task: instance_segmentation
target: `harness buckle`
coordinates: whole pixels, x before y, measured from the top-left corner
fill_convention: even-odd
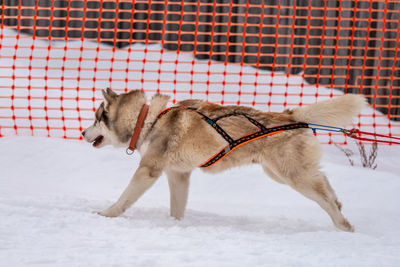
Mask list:
[[[347,136],[352,137],[350,138],[354,138],[358,132],[359,130],[355,128],[354,128],[350,130],[346,129],[341,129],[340,131]]]

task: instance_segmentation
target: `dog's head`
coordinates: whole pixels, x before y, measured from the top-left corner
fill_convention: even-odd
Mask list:
[[[129,142],[133,132],[138,115],[142,107],[146,102],[146,97],[143,91],[137,90],[132,91],[118,95],[108,87],[106,91],[102,90],[104,100],[95,112],[95,119],[93,125],[82,132],[84,139],[88,142],[92,143],[94,147],[99,148],[109,144],[117,147],[124,146]]]

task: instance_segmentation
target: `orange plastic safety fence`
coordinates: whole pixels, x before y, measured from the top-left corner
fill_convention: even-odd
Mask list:
[[[70,1],[60,0],[0,0],[0,136],[23,134],[81,139],[80,132],[90,124],[95,109],[101,100],[100,90],[109,87],[120,93],[133,89],[142,89],[150,94],[158,92],[170,94],[173,102],[189,98],[199,98],[222,104],[250,105],[265,111],[278,111],[312,103],[346,93],[363,94],[372,105],[360,115],[355,126],[363,130],[396,136],[400,136],[400,63],[399,55],[400,21],[400,5],[399,1],[345,0],[158,0]],[[323,143],[344,143],[347,139],[339,134],[319,133]]]

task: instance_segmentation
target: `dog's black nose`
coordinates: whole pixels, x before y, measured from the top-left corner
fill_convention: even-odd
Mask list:
[[[85,134],[85,131],[82,131],[82,135],[84,138]]]

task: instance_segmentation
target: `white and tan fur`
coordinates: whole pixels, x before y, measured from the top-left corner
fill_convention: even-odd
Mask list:
[[[167,175],[170,189],[171,216],[178,219],[183,218],[188,197],[189,178],[192,171],[211,157],[227,144],[225,140],[193,110],[183,109],[171,110],[155,122],[157,116],[165,107],[168,101],[168,96],[156,94],[150,102],[150,108],[137,144],[141,157],[140,164],[131,181],[116,203],[97,214],[109,217],[119,216],[135,202],[157,179],[164,171]],[[354,231],[353,227],[341,213],[341,206],[324,173],[320,171],[321,146],[309,129],[295,129],[256,140],[239,147],[217,163],[207,168],[201,168],[206,172],[218,172],[241,165],[256,163],[261,165],[267,175],[279,183],[288,185],[308,198],[315,201],[328,213],[336,227],[345,231]],[[279,113],[259,111],[249,107],[231,106],[222,106],[198,100],[187,100],[177,103],[176,106],[188,106],[196,109],[211,118],[234,112],[242,112],[255,119],[267,127],[271,127],[296,122],[317,123],[335,126],[345,126],[367,105],[363,97],[355,95],[346,95],[333,99],[324,101],[305,107],[301,107]],[[96,112],[95,124],[83,132],[85,139],[98,147],[110,144],[117,146],[128,146],[140,109],[146,102],[146,95],[138,90],[118,95],[108,88],[103,94],[105,101]],[[242,116],[222,118],[218,123],[234,140],[259,129]]]

